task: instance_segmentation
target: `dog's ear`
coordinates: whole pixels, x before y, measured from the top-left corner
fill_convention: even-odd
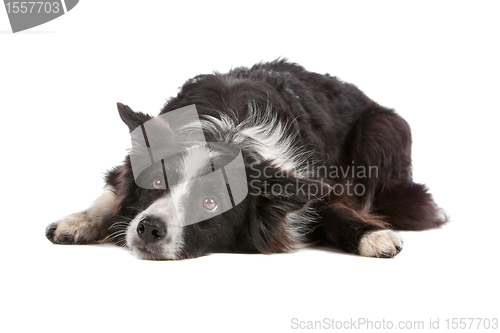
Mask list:
[[[141,112],[135,112],[127,105],[121,103],[117,103],[117,107],[121,118],[128,127],[130,132],[131,132],[136,128],[145,122],[153,118],[150,116]]]
[[[311,201],[320,199],[328,195],[331,191],[332,187],[321,181],[306,179],[300,177],[293,172],[281,170],[265,162],[249,164],[246,169],[249,188],[249,195],[262,196],[270,200],[279,202],[289,209],[289,211],[298,210]]]

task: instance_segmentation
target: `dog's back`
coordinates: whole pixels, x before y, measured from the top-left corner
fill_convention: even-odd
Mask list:
[[[317,179],[323,179],[335,184],[351,180],[354,188],[356,184],[364,189],[362,195],[338,195],[355,206],[357,211],[364,213],[373,212],[387,217],[387,221],[394,229],[409,230],[421,230],[438,226],[446,221],[446,217],[435,205],[425,186],[413,183],[411,173],[411,133],[408,123],[393,111],[378,104],[369,98],[353,84],[344,82],[335,77],[310,72],[298,65],[282,60],[258,64],[250,68],[240,67],[232,70],[226,74],[201,75],[186,82],[177,96],[167,103],[162,113],[184,106],[187,101],[196,104],[200,113],[219,118],[221,113],[237,119],[237,123],[245,122],[249,117],[260,117],[252,110],[273,110],[270,114],[264,116],[274,117],[286,127],[286,133],[280,133],[279,137],[288,137],[292,132],[296,139],[292,143],[294,153],[300,151],[308,153],[308,158],[299,161],[293,155],[287,158],[293,161],[295,171],[308,168],[307,176]]]

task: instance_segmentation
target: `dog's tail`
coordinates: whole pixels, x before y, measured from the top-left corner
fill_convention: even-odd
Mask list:
[[[445,211],[437,206],[425,185],[413,183],[408,184],[402,184],[382,190],[376,197],[373,205],[376,213],[385,216],[385,221],[389,223],[396,230],[406,230],[410,231],[423,230],[437,228],[449,221],[449,217]]]
[[[407,122],[392,110],[386,109],[376,104],[369,106],[359,118],[353,127],[347,140],[345,155],[351,158],[355,166],[364,166],[370,170],[374,167],[377,175],[357,179],[367,190],[362,199],[362,211],[375,213],[384,216],[386,221],[396,230],[423,230],[439,227],[448,221],[448,215],[437,206],[425,185],[413,183],[411,168],[411,130]]]

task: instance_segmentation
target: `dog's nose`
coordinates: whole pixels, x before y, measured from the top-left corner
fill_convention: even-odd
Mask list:
[[[147,244],[156,242],[165,237],[166,233],[166,227],[164,223],[160,219],[153,217],[146,217],[141,219],[137,226],[137,232],[141,239]]]

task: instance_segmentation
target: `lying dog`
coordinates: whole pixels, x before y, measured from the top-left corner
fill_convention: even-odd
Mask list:
[[[402,250],[402,239],[392,230],[421,230],[438,227],[448,219],[436,205],[424,185],[413,183],[411,172],[411,137],[409,125],[392,110],[382,107],[367,97],[356,87],[331,76],[312,73],[297,65],[283,60],[258,64],[250,68],[237,68],[226,74],[200,75],[186,82],[177,96],[169,100],[157,117],[133,111],[126,105],[118,104],[119,114],[132,133],[141,133],[124,162],[107,173],[105,191],[85,210],[68,216],[48,226],[46,236],[54,244],[87,244],[97,242],[112,242],[130,249],[141,259],[185,259],[216,252],[265,253],[285,252],[310,244],[335,247],[348,252],[370,257],[393,257]],[[185,107],[195,105],[202,135],[198,139],[178,140],[189,132],[189,125],[174,128],[170,122],[157,118]],[[144,124],[155,119],[160,135],[170,138],[168,143],[154,142],[164,154],[175,142],[180,147],[168,160],[154,161],[151,150],[155,138],[147,138]],[[242,159],[244,181],[231,189],[224,167],[238,156]],[[133,166],[147,150],[156,169],[140,176]],[[243,193],[236,203],[233,199],[236,191]],[[220,182],[209,176],[218,172]]]

